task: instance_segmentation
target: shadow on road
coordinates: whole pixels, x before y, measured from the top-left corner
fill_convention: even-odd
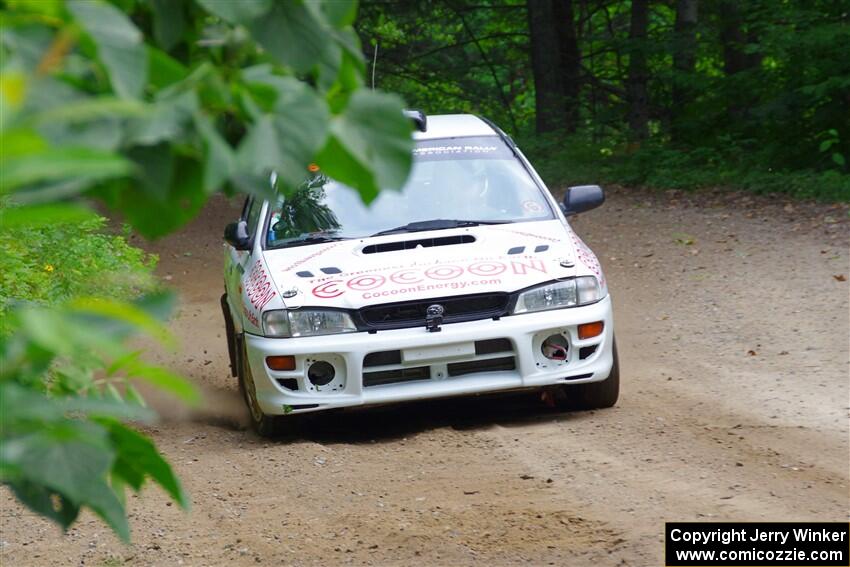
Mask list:
[[[582,420],[589,412],[569,412],[548,408],[540,401],[540,393],[531,393],[519,393],[422,401],[378,407],[320,412],[295,416],[278,441],[287,442],[306,440],[322,444],[345,443],[351,444],[388,442],[428,431],[447,427],[464,431],[485,429],[496,425],[506,427],[556,421]]]

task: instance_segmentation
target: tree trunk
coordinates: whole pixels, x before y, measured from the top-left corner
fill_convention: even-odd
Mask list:
[[[536,130],[540,133],[561,129],[574,133],[578,126],[581,81],[580,54],[574,22],[572,0],[527,0],[527,7],[531,40],[531,61],[535,84]]]
[[[742,119],[746,113],[746,109],[752,102],[753,97],[751,93],[741,88],[733,76],[759,66],[761,62],[761,55],[757,53],[748,54],[744,51],[747,43],[758,43],[753,31],[745,32],[743,19],[739,6],[734,2],[725,1],[719,4],[720,12],[721,32],[720,36],[723,47],[724,71],[727,78],[727,114],[731,122]]]
[[[626,96],[628,105],[628,121],[631,139],[635,141],[645,140],[648,136],[648,97],[647,90],[648,72],[647,68],[646,45],[648,22],[648,0],[633,0],[631,7],[629,61]]]
[[[693,91],[689,83],[689,77],[694,71],[696,52],[696,29],[698,18],[698,0],[677,0],[677,6],[674,30],[673,62],[674,72],[672,92],[672,132],[674,139],[679,137],[681,117],[685,109],[692,99]]]
[[[552,24],[556,29],[558,41],[562,76],[562,88],[564,111],[564,120],[563,127],[569,132],[576,132],[579,122],[581,79],[581,60],[576,31],[573,4],[573,0],[555,0],[553,6],[553,19]]]
[[[536,131],[542,133],[556,130],[562,125],[562,107],[563,77],[561,72],[559,44],[557,31],[553,24],[553,2],[558,0],[528,0],[527,4],[531,49],[531,58],[535,87]]]

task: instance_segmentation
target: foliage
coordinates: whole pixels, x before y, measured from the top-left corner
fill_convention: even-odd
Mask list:
[[[648,1],[646,36],[630,35],[634,4],[631,0],[535,0],[540,3],[570,4],[571,16],[550,22],[557,29],[572,26],[578,41],[580,74],[579,131],[542,136],[535,132],[535,78],[530,54],[536,38],[530,34],[527,7],[531,0],[430,0],[414,3],[364,0],[357,28],[370,53],[377,49],[376,84],[403,94],[412,105],[430,112],[473,112],[491,117],[516,138],[533,143],[534,153],[554,157],[544,169],[588,170],[581,182],[614,181],[669,187],[729,186],[764,192],[777,191],[827,200],[847,200],[850,189],[850,125],[846,112],[850,98],[850,60],[845,53],[850,41],[850,13],[845,2],[826,0],[771,0],[699,2],[693,69],[675,68],[673,61],[682,44],[675,27],[678,3]],[[629,100],[630,62],[635,54],[643,54],[646,68],[644,109],[649,140],[634,142],[629,120],[634,103]],[[687,95],[682,104],[673,104],[676,87]],[[549,178],[560,181],[571,177],[560,173]]]
[[[353,26],[356,2],[329,0],[242,0],[238,3],[219,0],[0,0],[0,197],[13,205],[2,210],[3,229],[27,235],[43,229],[61,236],[90,215],[86,203],[94,197],[121,214],[134,229],[151,238],[167,234],[191,219],[211,195],[220,190],[270,194],[270,172],[276,171],[280,191],[289,192],[302,181],[313,161],[340,181],[358,189],[367,202],[381,189],[402,186],[411,162],[411,127],[396,96],[362,88],[365,65]],[[66,527],[88,506],[125,539],[129,537],[122,498],[125,488],[137,490],[151,477],[184,507],[188,502],[170,468],[149,440],[121,422],[150,418],[131,382],[142,379],[189,401],[197,398],[194,388],[168,371],[148,364],[124,342],[136,330],[170,341],[159,320],[168,302],[155,296],[130,303],[113,299],[72,299],[49,307],[16,303],[7,313],[10,333],[0,340],[3,365],[0,376],[0,477],[28,507]],[[37,300],[51,293],[37,274],[41,262],[12,253],[0,267],[25,272],[26,287],[13,293]],[[61,292],[115,295],[136,290],[134,282],[117,291],[109,280],[91,284],[71,277]],[[140,256],[123,260],[137,266],[147,261]],[[113,240],[112,251],[133,255]],[[104,262],[96,254],[91,269]]]
[[[12,312],[14,334],[0,338],[0,349],[4,362],[0,371],[0,428],[3,442],[0,448],[0,475],[17,497],[34,511],[68,528],[83,506],[91,509],[125,540],[130,536],[124,509],[124,491],[128,488],[138,492],[149,476],[184,508],[189,502],[176,477],[150,440],[120,422],[124,420],[152,419],[132,381],[145,380],[190,402],[197,401],[197,392],[180,377],[139,361],[139,353],[130,351],[123,343],[133,330],[143,329],[166,340],[172,339],[152,313],[163,313],[167,298],[152,297],[134,304],[105,300],[78,299],[60,307],[16,307]]]
[[[157,286],[152,273],[158,258],[130,245],[124,235],[104,232],[106,220],[98,215],[77,224],[64,222],[36,228],[32,226],[10,227],[0,224],[0,294],[0,325],[5,326],[7,312],[15,301],[28,301],[47,306],[61,304],[77,296],[95,296],[132,299],[144,293],[154,291]]]
[[[568,186],[594,182],[667,189],[697,190],[701,188],[725,187],[749,190],[755,193],[786,193],[798,198],[840,202],[850,202],[850,185],[846,175],[834,170],[819,171],[815,169],[775,170],[734,145],[712,148],[677,149],[664,144],[649,143],[637,148],[611,141],[597,142],[581,134],[570,136],[556,135],[550,136],[530,136],[521,138],[518,142],[532,161],[543,179],[551,186]]]

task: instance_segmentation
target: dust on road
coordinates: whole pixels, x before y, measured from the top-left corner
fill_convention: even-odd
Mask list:
[[[166,240],[145,246],[161,255],[160,273],[182,294],[182,307],[172,329],[183,339],[181,352],[161,357],[201,386],[210,402],[194,412],[162,404],[166,419],[149,430],[178,472],[193,500],[192,513],[183,513],[155,488],[129,500],[134,544],[125,547],[89,513],[67,535],[15,504],[5,490],[0,495],[0,561],[4,565],[409,565],[415,563],[435,565],[662,565],[664,521],[847,520],[848,511],[848,282],[837,276],[849,277],[847,207],[797,204],[723,193],[691,197],[680,194],[614,190],[603,207],[576,219],[573,226],[599,256],[610,281],[622,367],[621,399],[615,409],[565,414],[544,408],[533,394],[435,401],[354,413],[328,414],[304,421],[290,438],[265,442],[246,430],[235,382],[229,375],[218,299],[222,289],[221,229],[238,214],[237,204],[215,198],[192,225]]]

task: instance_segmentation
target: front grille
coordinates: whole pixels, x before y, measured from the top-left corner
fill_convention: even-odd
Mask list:
[[[447,365],[447,371],[450,377],[482,372],[507,371],[512,371],[516,369],[515,358],[514,356],[465,362],[453,363]]]
[[[506,338],[498,338],[475,341],[475,353],[462,360],[445,364],[445,371],[448,377],[453,377],[482,372],[511,371],[517,369],[512,342]],[[402,350],[375,351],[366,355],[363,361],[363,386],[368,387],[431,379],[432,366],[420,366],[410,367],[402,364]],[[439,364],[438,360],[431,364]]]
[[[514,350],[510,340],[506,338],[501,338],[499,339],[494,339],[475,341],[475,351],[476,355],[483,355],[501,352],[508,352]]]
[[[443,323],[451,323],[498,317],[506,314],[509,298],[508,293],[492,293],[429,299],[385,304],[364,307],[358,311],[361,324],[367,329],[385,329],[424,326],[427,307],[438,304],[444,307]]]
[[[402,382],[424,380],[430,379],[430,368],[426,366],[425,367],[403,368],[382,371],[364,372],[363,377],[363,383],[364,387],[368,387]]]
[[[393,350],[391,351],[382,351],[370,353],[364,357],[363,366],[366,367],[382,366],[387,365],[396,365],[401,364],[401,350]]]

